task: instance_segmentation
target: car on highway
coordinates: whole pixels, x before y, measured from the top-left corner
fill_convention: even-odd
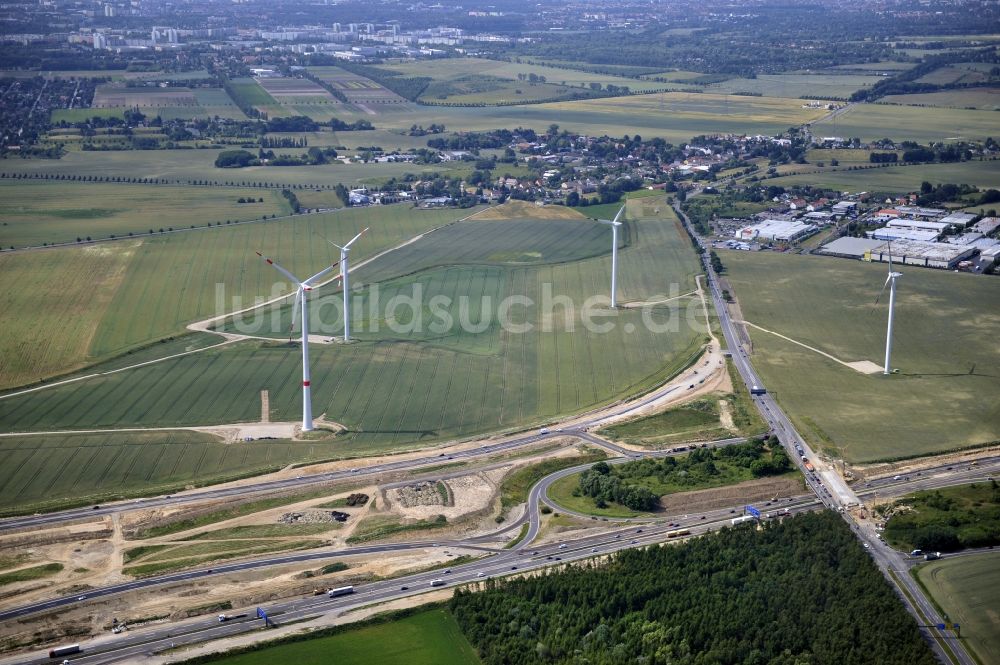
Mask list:
[[[568,547],[566,543],[563,543],[558,546],[558,549],[565,549]]]
[[[632,544],[637,544],[638,542],[638,541],[634,539],[629,542]]]
[[[477,577],[484,577],[485,575],[485,573],[481,571],[477,573]]]
[[[401,591],[405,591],[409,589],[409,587],[405,585],[403,586],[401,586],[400,589]]]
[[[519,568],[515,565],[513,565],[512,567],[511,565],[511,570],[516,570]]]

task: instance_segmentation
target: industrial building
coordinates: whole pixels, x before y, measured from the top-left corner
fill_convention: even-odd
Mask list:
[[[1000,218],[994,217],[984,217],[972,227],[973,231],[987,235],[991,233],[999,227],[1000,227]]]
[[[961,261],[972,259],[979,251],[975,246],[905,240],[901,240],[891,243],[891,253],[890,244],[886,243],[867,252],[863,258],[867,261],[886,262],[890,261],[890,256],[893,263],[945,269],[955,269]]]
[[[902,240],[908,240],[926,242],[933,242],[939,238],[940,233],[933,230],[898,228],[887,226],[882,228],[866,232],[866,235],[874,240],[895,242]]]
[[[964,229],[978,216],[974,214],[963,212],[954,212],[938,220],[940,222]]]
[[[892,219],[887,222],[887,227],[913,231],[919,230],[924,231],[935,231],[939,237],[942,234],[948,229],[950,225],[941,221],[925,221],[909,219]]]
[[[917,207],[913,206],[896,206],[895,210],[901,215],[908,215],[913,217],[917,217],[936,220],[947,216],[947,211],[943,209]]]
[[[791,242],[802,239],[816,232],[817,226],[794,221],[765,220],[756,224],[744,227],[736,231],[735,236],[738,240],[747,241],[757,240],[758,241]]]
[[[858,238],[846,236],[832,241],[824,245],[818,253],[845,258],[862,259],[871,251],[885,245],[884,241],[865,238]]]

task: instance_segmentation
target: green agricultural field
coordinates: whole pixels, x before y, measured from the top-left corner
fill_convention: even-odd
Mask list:
[[[0,587],[10,584],[22,582],[32,581],[53,575],[63,570],[64,566],[60,563],[51,563],[20,569],[8,572],[0,573]]]
[[[388,621],[375,620],[360,627],[347,626],[332,630],[333,635],[312,638],[298,636],[294,642],[272,646],[259,646],[238,655],[222,655],[216,660],[206,661],[226,665],[252,665],[295,662],[299,665],[327,665],[335,653],[337,665],[372,665],[372,654],[378,654],[377,661],[379,665],[477,665],[481,662],[450,613],[443,609],[435,608]]]
[[[771,334],[750,327],[754,363],[767,386],[810,442],[854,462],[929,454],[1000,439],[1000,380],[993,368],[1000,366],[1000,352],[990,333],[1000,325],[1000,290],[991,278],[905,266],[898,290],[893,365],[901,371],[894,376],[865,375]],[[849,362],[867,360],[882,365],[886,316],[885,304],[872,312],[872,304],[885,279],[886,266],[841,259],[759,252],[722,252],[721,257],[730,284],[746,320]]]
[[[211,435],[188,431],[171,431],[18,436],[0,438],[0,451],[5,461],[0,470],[0,512],[22,511],[29,507],[43,508],[108,500],[114,497],[141,496],[148,493],[167,492],[190,485],[206,484],[280,469],[292,463],[329,458],[341,454],[334,443],[326,442],[296,442],[264,441],[227,445]]]
[[[437,100],[443,94],[453,102],[472,102],[494,103],[505,100],[496,94],[483,96],[481,100],[465,99],[461,91],[463,85],[473,85],[477,80],[485,83],[499,79],[515,83],[528,96],[530,92],[530,80],[518,78],[533,75],[546,77],[546,84],[538,84],[540,89],[548,90],[548,96],[533,95],[538,98],[550,98],[572,95],[573,89],[588,90],[591,83],[598,83],[603,87],[609,85],[628,88],[635,93],[663,88],[664,84],[608,74],[552,67],[531,63],[515,63],[474,58],[455,58],[393,65],[384,67],[411,77],[427,76],[434,80],[420,98],[429,101]]]
[[[236,169],[216,168],[214,163],[221,149],[201,149],[196,150],[155,150],[141,151],[71,152],[58,160],[6,160],[0,163],[0,173],[9,178],[17,174],[53,177],[89,175],[97,174],[111,178],[154,178],[174,184],[210,183],[214,185],[251,186],[260,182],[272,186],[311,186],[329,188],[339,182],[351,187],[393,176],[398,178],[408,173],[422,176],[434,173],[464,177],[472,171],[474,164],[459,161],[428,165],[418,165],[403,163],[348,163],[336,162],[317,166],[275,167],[261,166]],[[349,136],[349,145],[371,144],[372,132],[343,132],[340,137]]]
[[[681,441],[701,441],[729,436],[730,432],[722,427],[720,420],[720,407],[718,398],[703,398],[679,407],[674,408],[655,415],[601,429],[601,434],[626,443],[655,447]]]
[[[972,84],[984,82],[990,77],[980,67],[968,66],[972,64],[986,64],[984,63],[960,63],[955,65],[941,67],[917,79],[915,83],[926,83],[939,85]]]
[[[859,192],[864,191],[896,192],[903,193],[918,191],[922,182],[968,184],[982,188],[1000,188],[1000,160],[935,164],[923,164],[881,167],[872,169],[848,170],[846,161],[836,169],[828,168],[814,172],[780,177],[772,180],[767,180],[768,184],[787,186],[795,184],[805,184],[841,191]],[[810,151],[810,161],[823,159],[825,153],[834,151]]]
[[[506,476],[501,483],[500,490],[501,505],[504,510],[527,501],[530,489],[543,478],[555,472],[581,464],[599,461],[606,458],[605,451],[597,449],[584,448],[582,453],[571,457],[553,458],[523,467]]]
[[[94,118],[124,118],[124,110],[120,108],[77,108],[75,109],[55,109],[50,112],[50,121],[55,124],[62,122],[72,123],[77,122],[82,122]]]
[[[230,80],[230,90],[235,102],[240,106],[280,107],[280,105],[275,98],[270,95],[257,81],[251,78],[238,78]]]
[[[244,188],[179,186],[53,181],[15,181],[0,179],[0,216],[5,221],[0,230],[0,246],[39,246],[43,243],[71,243],[80,238],[105,238],[111,235],[141,234],[167,227],[179,228],[253,219],[290,212],[290,207],[279,191]],[[252,199],[254,203],[237,203],[240,198]]]
[[[925,143],[932,141],[946,141],[959,139],[980,140],[997,133],[997,113],[989,111],[978,110],[927,108],[880,104],[855,104],[841,114],[831,119],[813,123],[813,133],[820,136],[860,137],[865,142],[887,137],[896,141],[909,140]]]
[[[140,241],[121,241],[112,251],[105,246],[90,246],[66,252],[49,251],[0,255],[0,304],[7,317],[0,343],[0,389],[31,383],[81,366],[88,357],[95,334],[123,281],[127,267],[140,247]]]
[[[266,251],[290,270],[309,276],[339,258],[338,251],[319,237],[348,239],[365,227],[371,228],[354,247],[354,262],[472,212],[451,210],[418,211],[406,206],[385,206],[199,230],[87,246],[0,255],[0,283],[5,311],[22,313],[7,326],[0,344],[0,389],[37,381],[181,332],[187,323],[221,313],[216,310],[217,284],[224,312],[247,306],[257,297],[277,296],[288,288],[278,274],[255,255],[255,251]]]
[[[976,87],[935,92],[900,95],[892,95],[884,97],[883,101],[890,103],[908,105],[959,108],[967,109],[972,108],[993,111],[1000,109],[1000,88],[994,87]]]
[[[706,91],[723,94],[752,93],[766,96],[805,99],[814,97],[820,99],[837,98],[848,99],[853,92],[873,85],[882,77],[874,76],[839,74],[762,74],[753,79],[734,78],[723,82],[711,84],[705,87]]]
[[[829,69],[836,71],[860,71],[883,72],[893,72],[906,71],[913,68],[918,63],[912,62],[907,62],[893,61],[889,60],[869,63],[855,63],[835,66]]]
[[[625,77],[629,77],[655,74],[661,71],[661,68],[626,65],[606,64],[593,64],[567,60],[529,56],[521,56],[516,59],[522,63],[550,66],[561,70],[565,69],[585,72],[604,73]]]
[[[451,329],[437,339],[427,334],[399,333],[385,326],[377,335],[365,336],[351,345],[315,344],[312,351],[314,411],[349,427],[336,446],[341,453],[407,448],[422,442],[519,426],[591,407],[653,386],[689,362],[704,341],[704,324],[697,308],[654,308],[649,320],[666,326],[666,333],[646,327],[642,310],[623,310],[611,319],[614,328],[606,333],[586,331],[580,312],[570,318],[574,331],[566,330],[560,305],[555,305],[551,317],[543,307],[513,307],[511,323],[531,323],[531,331],[504,330],[491,323],[480,330]],[[241,422],[258,418],[260,389],[269,389],[273,420],[297,420],[300,408],[299,347],[277,341],[241,343],[115,374],[46,389],[44,401],[37,394],[0,400],[0,424],[9,431],[107,426]],[[543,304],[546,285],[577,303],[607,292],[610,261],[607,254],[567,262],[520,264],[502,256],[496,265],[438,266],[390,280],[379,287],[388,291],[407,284],[420,284],[425,298],[470,296],[470,307],[466,315],[472,325],[480,325],[481,296],[526,295]],[[672,218],[653,215],[655,197],[630,201],[629,244],[621,253],[620,280],[622,300],[641,300],[692,291],[698,266],[687,239]],[[190,307],[198,284],[209,284],[202,307],[212,311],[215,276],[201,273],[182,301],[167,291],[162,303],[143,295],[152,275],[173,284],[185,284],[195,276],[171,274],[169,253],[144,267],[151,275],[136,275],[136,281],[148,283],[132,295],[140,300],[115,300],[121,312],[148,305],[164,326],[177,320],[179,306]],[[305,261],[313,269],[331,258],[304,228],[302,235],[285,239],[289,268],[299,271]],[[203,249],[213,256],[233,255],[221,265],[219,280],[257,262],[240,251],[216,249],[209,245]],[[267,294],[276,278],[249,268],[236,287],[240,293]],[[106,321],[128,321],[117,333],[134,339],[152,332],[151,322],[109,313]],[[373,275],[392,275],[419,262],[394,267],[391,255],[369,266]],[[454,228],[433,234],[427,262],[437,262],[438,242],[448,243]],[[581,218],[577,248],[588,254],[587,235],[595,225]],[[334,287],[316,290],[316,297],[340,301]],[[566,261],[568,256],[542,252],[541,261]],[[495,222],[466,222],[490,234]],[[354,261],[370,254],[360,240]],[[539,237],[545,238],[547,220],[537,221]],[[361,288],[365,272],[360,270],[355,284]],[[267,238],[277,246],[279,231]],[[360,215],[352,223],[369,223]],[[476,243],[474,234],[462,242]]]
[[[971,647],[981,663],[1000,663],[1000,576],[1000,553],[988,553],[971,557],[947,558],[918,567],[915,574],[919,582],[929,593],[937,606],[955,623],[961,625],[961,634],[965,643]]]

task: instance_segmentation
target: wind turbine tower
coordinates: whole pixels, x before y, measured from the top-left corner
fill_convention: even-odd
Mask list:
[[[330,244],[340,249],[340,266],[343,290],[344,324],[344,342],[350,341],[350,322],[349,299],[349,284],[348,255],[352,244],[356,241],[370,228],[366,227],[346,244],[342,246],[327,240]]]
[[[602,223],[609,224],[612,228],[613,235],[612,252],[611,297],[611,307],[617,310],[617,275],[618,253],[618,229],[623,223],[618,221],[626,207],[622,206],[613,220],[598,220]]]
[[[894,313],[896,294],[896,281],[903,273],[892,271],[891,245],[888,246],[889,260],[889,268],[886,281],[875,302],[876,306],[887,286],[889,287],[889,306],[887,328],[883,374],[887,375],[892,372],[891,363],[891,355],[894,320]]]
[[[295,324],[301,310],[302,383],[303,405],[302,431],[314,430],[311,403],[311,396],[308,335],[309,330],[307,300],[306,293],[312,290],[314,281],[327,274],[334,269],[332,265],[302,282],[287,270],[260,252],[256,253],[260,257],[294,283],[298,285],[295,295],[295,300],[290,331],[294,330]]]

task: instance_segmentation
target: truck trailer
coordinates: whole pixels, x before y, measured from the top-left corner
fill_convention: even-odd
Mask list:
[[[82,649],[79,644],[68,645],[54,648],[49,651],[49,658],[56,658],[68,655],[76,654],[82,652]]]
[[[354,586],[346,586],[344,587],[330,589],[327,593],[328,597],[332,598],[337,597],[353,594],[354,592]]]

